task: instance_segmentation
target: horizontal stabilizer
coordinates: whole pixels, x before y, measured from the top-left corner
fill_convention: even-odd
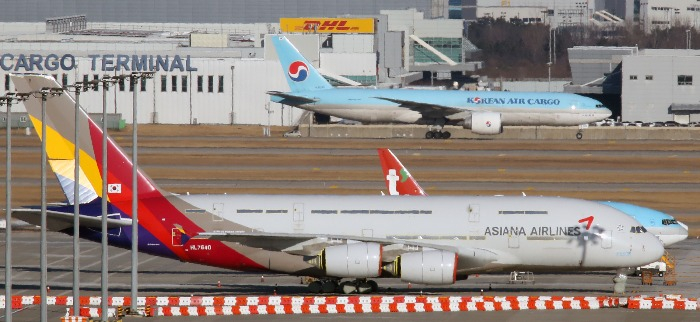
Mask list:
[[[288,104],[288,105],[301,104],[306,104],[313,103],[319,100],[314,99],[310,99],[302,96],[299,96],[287,93],[275,91],[268,91],[267,93],[268,95],[280,97],[286,100],[290,100],[293,101]]]
[[[53,231],[61,231],[73,227],[74,213],[69,213],[50,210],[47,210],[47,229]],[[12,215],[14,218],[19,219],[31,224],[39,226],[41,223],[41,209],[12,209]],[[101,216],[96,217],[83,215],[79,215],[80,226],[83,227],[97,229],[101,229]],[[121,219],[108,218],[107,223],[108,229],[117,228],[127,226],[131,226],[132,220],[130,219]]]

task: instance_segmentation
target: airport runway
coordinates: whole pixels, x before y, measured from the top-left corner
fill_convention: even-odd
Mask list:
[[[385,189],[376,152],[377,147],[390,147],[431,195],[479,194],[483,195],[504,194],[553,195],[631,202],[668,212],[690,225],[692,237],[700,235],[700,216],[697,211],[697,196],[700,189],[700,143],[695,141],[457,140],[435,141],[399,139],[382,140],[350,139],[262,138],[232,134],[228,127],[202,134],[202,126],[186,127],[139,126],[145,132],[139,139],[139,159],[146,172],[165,189],[177,193],[221,193],[376,194]],[[270,294],[278,283],[280,296],[306,292],[298,278],[283,276],[258,276],[140,255],[140,295],[225,295]],[[619,309],[582,312],[479,312],[424,314],[387,314],[300,316],[237,316],[241,320],[395,319],[414,321],[437,319],[451,321],[469,319],[501,321],[619,320],[656,321],[663,318],[681,321],[699,321],[700,313],[623,310]],[[573,275],[539,274],[536,285],[509,285],[505,274],[474,277],[450,287],[424,288],[424,293],[476,295],[484,288],[489,295],[612,295],[611,272]],[[13,137],[13,207],[39,203],[39,140],[17,131]],[[662,286],[659,277],[652,286],[641,286],[638,278],[630,278],[627,291],[633,294],[681,293],[688,297],[700,297],[700,240],[693,239],[673,246],[672,253],[679,259],[679,282],[676,287]],[[38,231],[24,231],[15,233],[13,277],[16,294],[39,294]],[[72,238],[52,232],[49,236],[49,283],[52,295],[71,295]],[[99,295],[100,258],[99,245],[86,241],[81,243],[81,275],[82,295]],[[130,255],[125,251],[110,247],[110,296],[129,296]],[[389,294],[420,293],[420,288],[409,288],[398,280],[381,280],[383,292]],[[38,306],[17,313],[14,321],[34,321],[38,315]],[[49,177],[49,202],[64,199],[53,177]],[[130,132],[115,132],[115,141],[130,151]],[[65,308],[49,307],[53,320],[65,314]],[[184,321],[192,318],[155,318],[160,321]],[[206,321],[229,321],[232,317],[212,318]],[[5,188],[3,179],[0,194],[4,196]]]
[[[277,295],[305,295],[306,286],[300,284],[300,278],[281,275],[266,275],[262,281],[262,275],[237,272],[139,254],[139,296],[172,296],[271,295],[277,284]],[[612,296],[612,272],[595,272],[580,274],[536,274],[536,284],[509,284],[507,274],[473,276],[450,286],[422,287],[414,284],[410,289],[407,284],[395,279],[378,280],[380,285],[380,294],[391,295],[407,294],[456,295],[479,295],[483,289],[485,295],[563,295]],[[235,317],[235,319],[257,320],[278,319],[292,320],[311,319],[375,319],[380,317],[413,321],[428,319],[453,320],[461,319],[496,320],[511,319],[520,320],[524,317],[530,317],[543,321],[554,321],[563,316],[572,317],[576,321],[585,321],[595,316],[627,319],[632,317],[637,321],[655,321],[654,317],[660,317],[658,312],[628,310],[624,309],[602,309],[598,311],[580,312],[474,312],[418,314],[371,314],[308,316],[267,316]],[[673,246],[669,250],[678,260],[678,284],[674,286],[662,286],[663,279],[656,277],[653,285],[642,285],[639,277],[629,277],[627,288],[628,295],[682,294],[686,297],[700,297],[700,239],[691,239]],[[39,295],[39,232],[35,230],[13,232],[13,292],[17,295]],[[72,295],[72,237],[57,233],[48,234],[48,284],[51,289],[48,295]],[[100,296],[100,265],[101,251],[98,243],[84,241],[80,243],[81,257],[81,295]],[[130,296],[130,252],[109,246],[109,274],[110,296]],[[13,321],[35,321],[39,314],[39,306],[34,306],[16,313],[13,317]],[[673,312],[665,311],[663,317],[676,317],[681,321],[692,317],[699,318],[700,312]],[[65,313],[65,307],[49,306],[50,320],[56,321]],[[232,317],[198,317],[207,321],[230,321]],[[176,318],[157,318],[153,321],[183,321]],[[0,257],[4,258],[4,232],[0,236],[2,247]],[[5,288],[3,273],[0,280]]]

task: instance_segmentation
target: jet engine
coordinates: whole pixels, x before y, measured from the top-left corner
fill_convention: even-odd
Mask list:
[[[457,255],[453,252],[442,250],[431,250],[429,251],[405,253],[399,256],[392,262],[384,266],[384,270],[396,276],[400,277],[402,281],[424,284],[453,284],[456,280],[457,261],[458,259]]]
[[[324,270],[328,276],[359,278],[376,277],[381,274],[382,258],[382,245],[375,243],[367,243],[362,242],[326,247],[320,254],[308,262],[319,268]]]
[[[480,134],[492,135],[499,134],[503,132],[503,128],[501,118],[501,114],[494,112],[473,112],[470,117],[465,118],[463,125],[463,128],[467,129],[471,129],[473,133]]]

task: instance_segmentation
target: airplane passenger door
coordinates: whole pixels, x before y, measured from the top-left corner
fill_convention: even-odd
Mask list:
[[[468,214],[468,221],[471,222],[479,222],[480,220],[480,208],[479,204],[470,204],[467,210]]]
[[[214,203],[212,207],[212,220],[215,221],[223,221],[223,214],[224,204],[222,203]]]
[[[605,231],[600,235],[601,239],[601,243],[602,247],[603,248],[607,249],[612,247],[612,231]]]
[[[177,228],[172,228],[172,246],[182,246],[182,232]]]
[[[509,248],[519,248],[519,235],[516,234],[512,234],[508,236],[508,244]]]
[[[296,231],[302,231],[304,228],[304,204],[302,203],[295,203],[293,206],[293,229]]]

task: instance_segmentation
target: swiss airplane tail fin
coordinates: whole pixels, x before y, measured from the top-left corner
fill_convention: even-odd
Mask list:
[[[379,148],[378,151],[386,185],[390,195],[414,195],[427,196],[427,194],[393,153],[388,148]]]
[[[299,92],[328,89],[333,88],[331,84],[316,70],[312,64],[308,62],[294,46],[285,36],[277,35],[272,37],[272,41],[278,55],[284,75],[292,92]]]

